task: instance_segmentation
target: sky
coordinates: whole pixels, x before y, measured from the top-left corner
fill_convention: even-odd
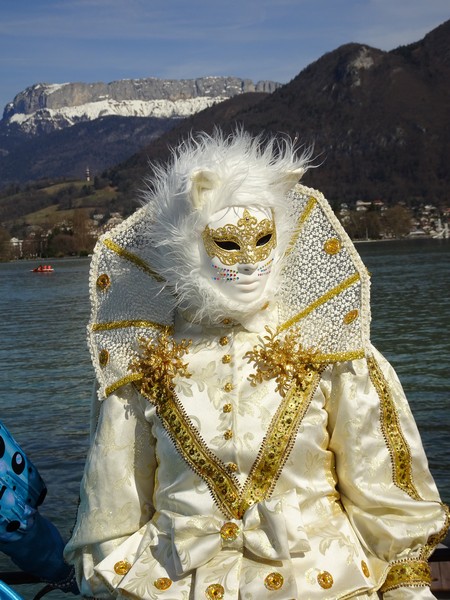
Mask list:
[[[170,79],[196,78],[206,76],[234,76],[254,80],[273,80],[286,84],[310,63],[345,43],[356,42],[387,50],[422,39],[428,32],[450,18],[450,1],[443,0],[0,0],[0,117],[4,107],[17,93],[36,83],[92,82],[151,77]]]

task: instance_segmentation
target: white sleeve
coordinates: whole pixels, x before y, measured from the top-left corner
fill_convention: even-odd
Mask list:
[[[374,349],[372,357],[336,365],[333,370],[328,406],[330,434],[330,449],[335,453],[338,484],[342,502],[354,529],[366,549],[372,554],[389,563],[390,568],[383,588],[384,600],[417,599],[434,598],[427,586],[431,580],[427,559],[448,528],[448,509],[441,503],[436,486],[430,473],[418,430],[398,378],[389,363]]]
[[[82,596],[108,599],[115,596],[94,571],[94,567],[150,519],[154,511],[152,501],[155,470],[155,445],[149,425],[144,416],[146,402],[132,386],[128,385],[111,395],[100,403],[97,426],[90,447],[81,486],[80,499],[77,521],[71,538],[65,549],[65,560],[75,565],[77,580]]]

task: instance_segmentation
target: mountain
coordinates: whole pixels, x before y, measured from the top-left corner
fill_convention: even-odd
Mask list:
[[[137,180],[148,172],[148,159],[164,160],[168,155],[167,146],[175,144],[192,131],[211,131],[216,124],[229,131],[239,124],[254,133],[285,133],[298,137],[306,146],[313,145],[318,168],[309,170],[304,179],[305,184],[321,189],[333,202],[379,199],[389,202],[403,201],[412,204],[420,202],[448,203],[450,196],[450,172],[447,165],[450,152],[450,21],[447,21],[416,43],[387,52],[361,44],[350,43],[324,55],[306,68],[290,82],[242,110],[227,113],[228,101],[190,117],[124,163],[110,171],[114,181]]]
[[[5,108],[3,118],[0,122],[0,185],[13,181],[26,181],[44,177],[82,176],[87,166],[97,172],[122,160],[169,129],[181,119],[234,96],[254,92],[271,92],[281,85],[270,81],[262,81],[255,84],[251,81],[232,77],[206,77],[192,80],[164,80],[152,78],[136,80],[125,80],[108,83],[96,83],[36,84],[19,93]]]

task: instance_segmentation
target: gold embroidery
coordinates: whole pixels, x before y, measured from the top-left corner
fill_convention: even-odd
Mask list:
[[[278,328],[278,332],[284,331],[308,315],[314,310],[327,302],[344,291],[352,285],[360,280],[360,274],[355,272],[354,274],[324,294],[299,313],[287,321]]]
[[[316,198],[310,197],[304,211],[299,218],[297,225],[291,240],[287,249],[284,255],[289,255],[292,251],[297,241],[303,227],[305,223],[309,217],[314,207],[316,206],[317,202]]]
[[[107,289],[110,285],[110,279],[108,275],[104,273],[104,274],[99,275],[96,281],[96,284],[99,289],[103,291]]]
[[[238,466],[236,463],[230,462],[228,464],[227,462],[226,468],[229,473],[236,473],[238,470]]]
[[[337,238],[330,238],[325,242],[324,246],[324,250],[327,254],[334,255],[338,253],[341,249],[342,245],[341,241]]]
[[[170,588],[172,584],[172,580],[170,578],[162,577],[154,581],[154,585],[158,590],[163,591],[164,591]]]
[[[131,568],[131,564],[126,560],[122,560],[115,563],[114,568],[115,573],[119,575],[126,575],[129,571]]]
[[[222,362],[223,364],[227,364],[231,363],[232,358],[231,355],[227,354],[222,357]]]
[[[304,389],[313,376],[314,371],[318,371],[318,365],[316,361],[316,352],[304,349],[298,341],[299,336],[298,331],[294,329],[287,333],[284,338],[277,338],[277,333],[272,331],[266,326],[267,335],[263,337],[263,342],[244,355],[248,362],[253,362],[257,372],[249,376],[252,385],[256,386],[266,380],[275,379],[277,385],[276,390],[283,398],[294,380],[297,386]]]
[[[226,439],[224,440],[229,440],[233,437],[233,433],[232,430],[227,430],[223,435],[223,437]]]
[[[229,342],[229,338],[226,336],[224,336],[219,339],[219,344],[222,346],[224,346],[228,344]]]
[[[431,584],[432,580],[430,568],[426,561],[414,560],[405,560],[403,561],[398,561],[391,566],[385,581],[381,588],[382,593],[405,586],[428,586]]]
[[[310,403],[321,377],[321,371],[312,371],[306,386],[300,389],[294,384],[282,400],[271,422],[267,433],[264,439],[257,458],[251,469],[243,490],[239,513],[243,515],[250,506],[269,497],[273,490],[294,444],[296,434]]]
[[[163,325],[153,321],[145,320],[124,320],[120,321],[115,321],[100,323],[94,323],[91,327],[93,332],[100,331],[106,331],[118,329],[123,328],[129,328],[133,327],[140,328],[155,328],[162,331],[169,333],[173,330],[173,327],[168,325]]]
[[[233,389],[233,384],[229,382],[224,385],[223,390],[226,392],[231,392]]]
[[[210,229],[207,225],[202,234],[203,243],[208,256],[217,258],[225,265],[230,266],[239,263],[254,263],[266,260],[276,245],[276,234],[274,221],[266,218],[259,222],[246,208],[242,217],[237,221],[237,225],[229,224],[217,229]]]
[[[284,583],[284,578],[282,574],[277,572],[272,572],[266,576],[264,581],[265,587],[269,590],[277,590],[281,589]]]
[[[223,406],[223,412],[226,413],[230,413],[232,410],[232,404],[228,403]]]
[[[367,361],[370,377],[380,399],[381,421],[381,428],[388,447],[391,458],[393,473],[393,480],[396,486],[405,492],[415,500],[422,500],[413,483],[411,455],[409,447],[401,429],[397,411],[395,407],[389,386],[379,366],[373,357],[368,357]]]
[[[322,572],[318,574],[317,579],[318,582],[321,587],[325,589],[330,589],[333,585],[334,581],[332,576],[329,572],[325,571],[322,571]]]
[[[116,243],[110,239],[104,239],[103,244],[110,250],[114,252],[123,258],[131,262],[140,268],[152,277],[159,282],[166,281],[158,274],[142,259],[138,256],[123,248]]]

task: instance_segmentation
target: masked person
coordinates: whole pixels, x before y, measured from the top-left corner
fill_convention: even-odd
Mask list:
[[[146,204],[120,226],[100,238],[93,257],[91,276],[92,316],[88,334],[100,392],[93,408],[93,439],[82,484],[80,514],[65,556],[75,564],[82,595],[95,598],[269,600],[360,598],[430,599],[428,557],[447,530],[447,515],[430,474],[415,424],[395,372],[369,342],[369,278],[358,254],[320,192],[296,184],[309,164],[306,156],[298,157],[290,141],[262,140],[239,131],[231,137],[202,135],[179,146],[167,168],[158,168],[146,194]]]

